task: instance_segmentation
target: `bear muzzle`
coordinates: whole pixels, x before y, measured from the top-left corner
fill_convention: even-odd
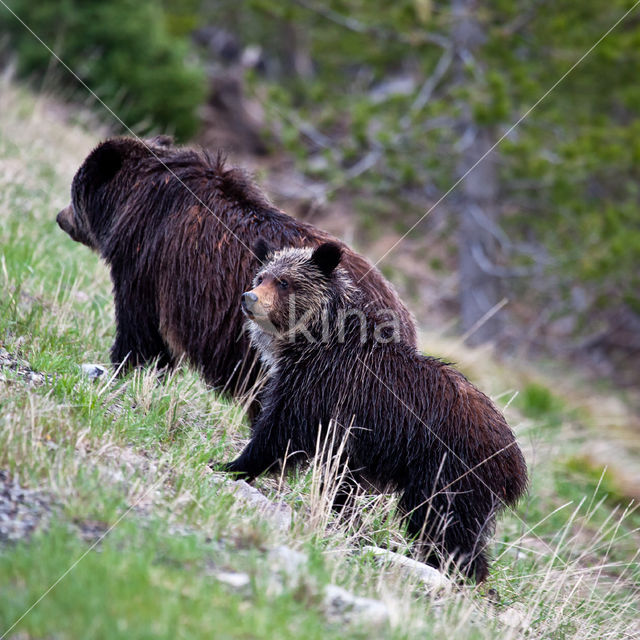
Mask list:
[[[57,214],[56,221],[60,228],[74,239],[73,234],[75,229],[72,221],[73,219],[73,208],[71,204],[64,208]]]
[[[93,250],[97,250],[97,244],[95,238],[89,235],[77,222],[73,204],[69,204],[66,208],[62,209],[56,216],[56,221],[60,228],[75,241],[83,244]]]
[[[248,319],[262,327],[265,330],[271,333],[274,329],[271,322],[270,314],[273,304],[273,297],[272,292],[269,287],[260,286],[253,290],[243,293],[241,299],[241,308],[243,313]]]
[[[241,304],[242,310],[250,319],[254,317],[253,309],[258,301],[258,297],[254,292],[249,291],[242,294],[241,300]]]

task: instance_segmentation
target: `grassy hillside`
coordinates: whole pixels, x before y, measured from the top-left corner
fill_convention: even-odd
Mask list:
[[[368,544],[408,551],[392,511],[393,498],[362,498],[360,518],[347,524],[334,521],[318,488],[319,470],[313,468],[294,477],[260,479],[255,485],[272,503],[242,487],[240,494],[205,466],[208,458],[227,459],[239,450],[248,432],[241,408],[206,389],[195,374],[184,369],[159,380],[152,369],[115,380],[106,375],[94,381],[81,372],[81,363],[106,363],[114,329],[109,278],[104,265],[84,247],[72,242],[55,226],[55,213],[66,204],[71,177],[98,137],[63,121],[54,104],[3,84],[0,88],[0,437],[0,637],[19,638],[443,638],[638,638],[640,516],[630,498],[638,488],[631,470],[640,458],[631,448],[620,445],[633,418],[622,400],[610,391],[595,391],[576,382],[572,372],[537,370],[493,360],[488,350],[468,350],[437,335],[422,335],[424,350],[452,359],[504,407],[529,460],[532,478],[529,498],[499,521],[492,548],[495,563],[488,584],[428,591],[420,580],[378,563],[361,549]],[[344,605],[326,589],[331,583],[378,602],[379,606]],[[605,443],[613,461],[631,461],[613,472],[603,472],[596,443]]]

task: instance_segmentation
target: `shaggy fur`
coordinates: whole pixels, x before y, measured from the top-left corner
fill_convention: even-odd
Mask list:
[[[498,511],[506,505],[513,505],[526,489],[527,473],[525,462],[509,425],[492,402],[455,369],[435,358],[422,356],[412,345],[372,340],[377,327],[370,315],[366,314],[366,340],[361,340],[361,320],[345,312],[348,308],[365,308],[360,290],[344,267],[336,266],[343,256],[339,246],[329,243],[316,249],[294,249],[277,252],[255,277],[253,290],[242,297],[253,341],[271,372],[260,400],[264,409],[253,421],[253,436],[241,455],[222,469],[250,479],[283,462],[294,465],[317,454],[318,430],[326,431],[330,421],[346,439],[342,456],[346,479],[339,491],[335,507],[343,507],[356,485],[400,492],[400,505],[411,536],[415,536],[418,553],[428,562],[441,568],[452,561],[467,575],[481,582],[489,574],[485,548]],[[294,295],[296,312],[287,311]],[[338,453],[339,441],[329,455]]]
[[[110,267],[115,300],[116,336],[111,352],[113,364],[139,365],[157,358],[161,366],[173,364],[182,356],[199,369],[210,384],[237,390],[251,360],[248,341],[242,330],[243,321],[238,302],[243,291],[247,289],[259,263],[249,249],[260,236],[267,239],[274,247],[316,245],[332,238],[325,232],[292,218],[273,207],[241,170],[227,167],[222,158],[203,151],[175,147],[167,137],[161,137],[144,143],[128,138],[113,138],[94,148],[72,180],[72,203],[58,214],[57,222],[68,235],[98,252]],[[413,319],[390,284],[365,258],[341,244],[344,254],[343,266],[355,280],[362,278],[363,299],[375,309],[392,309],[400,317],[401,339],[414,345],[416,339]]]

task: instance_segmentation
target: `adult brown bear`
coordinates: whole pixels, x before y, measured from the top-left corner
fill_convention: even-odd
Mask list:
[[[101,143],[89,154],[72,181],[71,204],[57,215],[58,225],[74,239],[97,251],[110,267],[115,300],[116,336],[110,355],[114,365],[140,365],[156,358],[161,366],[173,364],[182,356],[201,371],[208,383],[235,391],[243,386],[250,363],[249,343],[242,331],[243,318],[238,304],[241,294],[248,288],[258,263],[250,248],[261,237],[276,247],[317,245],[333,238],[312,225],[293,219],[272,205],[241,169],[227,167],[221,156],[198,150],[175,147],[168,138],[161,137],[146,142],[129,138],[114,138]],[[416,340],[414,321],[393,288],[366,259],[341,243],[344,268],[361,283],[366,306],[397,327],[398,338],[414,345]]]
[[[272,253],[263,242],[256,247],[256,253],[267,261],[255,277],[253,290],[244,293],[241,304],[250,322],[251,338],[268,370],[268,381],[259,398],[263,410],[253,419],[251,440],[237,459],[218,468],[249,480],[285,462],[292,466],[318,454],[322,463],[337,464],[334,507],[344,509],[357,487],[400,493],[399,506],[410,534],[416,538],[418,553],[429,563],[442,568],[454,563],[464,573],[480,582],[488,576],[487,542],[498,511],[516,502],[527,488],[527,466],[511,430],[497,407],[458,371],[435,358],[423,356],[411,345],[392,341],[363,305],[362,290],[343,266],[344,255],[340,246],[329,242],[313,248],[287,249]]]

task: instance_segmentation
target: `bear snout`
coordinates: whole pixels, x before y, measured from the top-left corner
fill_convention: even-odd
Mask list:
[[[242,294],[241,299],[241,304],[242,310],[250,319],[254,317],[254,307],[256,303],[259,299],[257,295],[251,291]]]
[[[73,228],[72,217],[73,213],[71,204],[66,207],[57,214],[56,221],[60,228],[67,234],[72,235]]]
[[[248,309],[251,309],[258,300],[258,296],[254,293],[250,291],[251,292],[246,292],[242,294],[242,306]]]
[[[85,231],[78,227],[73,206],[71,203],[70,205],[60,211],[56,217],[56,221],[60,228],[73,240],[81,243],[92,249],[98,249],[94,238],[90,237]]]

